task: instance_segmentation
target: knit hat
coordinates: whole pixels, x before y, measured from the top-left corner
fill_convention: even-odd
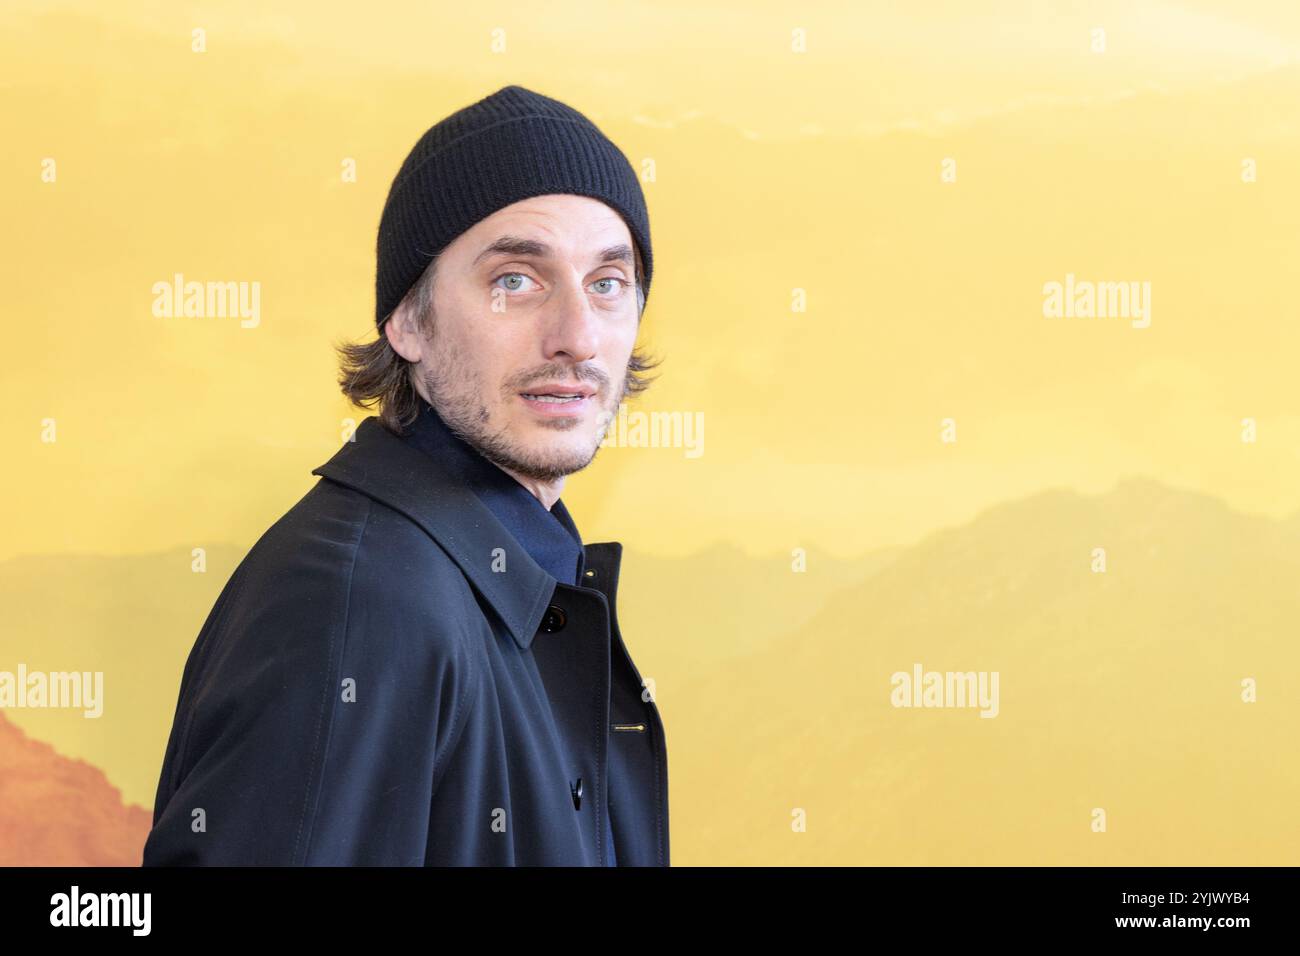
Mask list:
[[[564,103],[512,84],[448,116],[425,132],[406,158],[392,183],[378,229],[376,287],[376,323],[381,325],[423,273],[430,260],[466,230],[499,209],[526,198],[555,193],[581,194],[605,202],[623,217],[640,252],[644,269],[643,283],[647,297],[653,268],[648,213],[638,177],[625,156],[590,120]]]

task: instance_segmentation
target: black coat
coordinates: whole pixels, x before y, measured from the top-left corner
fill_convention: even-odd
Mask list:
[[[610,812],[618,865],[669,865],[667,753],[661,717],[625,648],[614,612],[622,545],[616,542],[585,545],[585,586],[555,584],[476,496],[435,459],[404,443],[371,416],[328,462],[312,471],[320,480],[258,540],[225,585],[186,661],[143,865],[604,865],[604,813]]]

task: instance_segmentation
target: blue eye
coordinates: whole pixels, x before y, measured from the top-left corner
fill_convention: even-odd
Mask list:
[[[623,279],[613,276],[608,276],[597,280],[593,285],[602,282],[614,282],[619,283],[620,287],[616,292],[621,293],[627,284]]]
[[[508,279],[517,278],[522,280],[533,281],[527,276],[521,273],[515,272],[502,274],[502,275],[493,280],[495,284],[503,279]],[[521,287],[519,285],[502,287],[509,291],[521,291]]]

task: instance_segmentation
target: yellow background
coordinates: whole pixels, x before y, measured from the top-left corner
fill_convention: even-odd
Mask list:
[[[106,713],[97,721],[54,710],[8,709],[10,749],[97,767],[122,803],[150,811],[184,660],[219,589],[254,540],[317,480],[309,472],[337,450],[352,410],[336,389],[333,341],[372,336],[375,228],[392,176],[419,135],[437,119],[512,82],[558,98],[591,116],[646,176],[656,266],[642,341],[665,359],[660,379],[632,408],[703,415],[705,448],[606,448],[563,494],[585,540],[625,543],[619,610],[625,637],[667,723],[673,864],[1294,864],[1300,861],[1300,651],[1300,414],[1295,355],[1300,341],[1300,8],[1290,3],[771,3],[73,3],[8,0],[0,11],[5,358],[0,393],[4,515],[0,540],[0,670],[103,670]],[[1000,672],[1000,713],[892,708],[889,675],[920,662],[927,670]],[[173,277],[261,283],[261,325],[245,330],[236,318],[155,318],[152,285]],[[1078,280],[1151,282],[1152,322],[1043,317],[1043,285]],[[89,862],[97,823],[40,834],[11,787],[0,787],[0,823],[12,837],[2,862]],[[138,817],[119,859],[138,863]],[[192,548],[207,549],[207,572],[191,572]]]

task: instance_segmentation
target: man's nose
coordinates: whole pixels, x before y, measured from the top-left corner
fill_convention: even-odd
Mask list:
[[[595,355],[599,338],[599,315],[580,280],[565,280],[552,300],[548,317],[545,347],[549,355],[561,352],[566,353],[578,361],[586,361]]]

